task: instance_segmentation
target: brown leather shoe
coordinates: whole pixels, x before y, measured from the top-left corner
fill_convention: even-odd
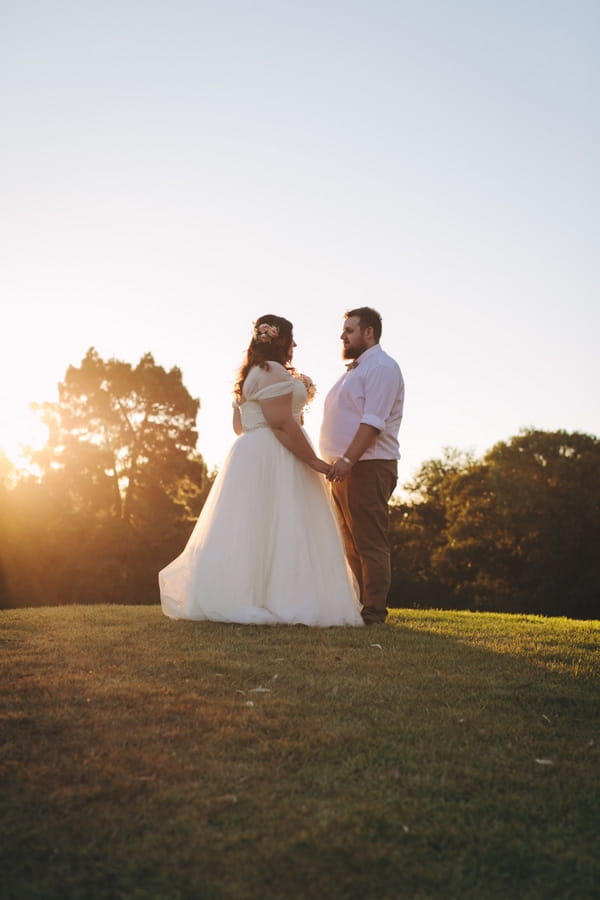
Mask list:
[[[365,624],[368,625],[384,624],[387,617],[387,610],[381,610],[366,606],[361,609],[361,615]]]

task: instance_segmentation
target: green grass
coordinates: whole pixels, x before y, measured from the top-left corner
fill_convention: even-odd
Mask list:
[[[4,611],[0,615],[2,818],[0,840],[1,898],[227,898],[516,898],[588,898],[600,896],[598,763],[599,623],[494,614],[394,611],[387,625],[361,629],[310,629],[171,622],[155,607],[71,607]]]

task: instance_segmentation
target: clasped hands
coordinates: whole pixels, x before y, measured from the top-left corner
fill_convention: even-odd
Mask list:
[[[342,458],[336,459],[333,463],[329,463],[317,457],[309,464],[319,473],[326,476],[327,480],[331,482],[340,482],[346,479],[353,465]]]
[[[331,482],[339,482],[344,481],[353,465],[342,458],[337,458],[331,465],[328,472],[326,474],[327,479]]]

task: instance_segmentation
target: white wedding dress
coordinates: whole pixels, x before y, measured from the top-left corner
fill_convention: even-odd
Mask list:
[[[184,551],[159,573],[162,610],[170,618],[254,624],[302,624],[310,626],[359,626],[363,624],[354,577],[346,561],[340,531],[324,477],[299,460],[280,443],[266,423],[259,400],[291,393],[294,418],[299,422],[306,399],[305,385],[277,363],[269,362],[269,372],[255,366],[247,375],[240,407],[243,433],[234,443],[212,488]]]

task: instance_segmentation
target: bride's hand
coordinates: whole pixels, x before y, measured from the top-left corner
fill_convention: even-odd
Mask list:
[[[330,469],[330,465],[323,460],[316,457],[310,465],[314,470],[323,475],[327,475]]]

